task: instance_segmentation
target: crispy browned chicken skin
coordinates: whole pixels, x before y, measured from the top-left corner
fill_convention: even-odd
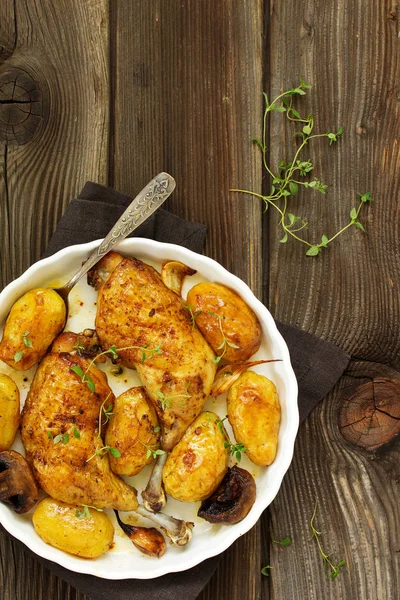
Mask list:
[[[196,328],[192,326],[190,316],[179,296],[164,285],[159,274],[155,269],[135,258],[125,258],[112,251],[102,259],[91,272],[89,279],[99,291],[96,321],[96,330],[102,346],[105,350],[114,344],[117,348],[136,347],[117,352],[123,365],[136,368],[148,395],[155,407],[163,431],[162,446],[165,451],[171,450],[181,438],[188,427],[202,410],[211,389],[216,370],[213,351]],[[158,347],[161,353],[152,353]]]
[[[105,399],[112,404],[115,399],[107,383],[106,376],[93,364],[89,372],[95,386],[94,394],[89,388],[70,368],[78,365],[84,372],[90,363],[90,359],[64,352],[53,352],[44,357],[38,368],[23,410],[21,434],[27,458],[33,468],[35,477],[42,489],[55,499],[74,505],[83,504],[103,508],[112,508],[125,511],[136,509],[138,505],[135,490],[111,472],[107,453],[102,457],[94,453],[105,445],[98,435],[98,423],[100,408]],[[55,443],[60,433],[64,438]],[[56,339],[53,349],[59,346]]]

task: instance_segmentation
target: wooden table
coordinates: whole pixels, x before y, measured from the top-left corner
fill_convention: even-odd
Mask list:
[[[335,343],[353,356],[348,372],[300,428],[293,461],[278,496],[256,526],[225,553],[216,574],[200,596],[201,600],[348,599],[393,600],[398,597],[400,568],[399,445],[394,436],[399,430],[400,311],[399,178],[400,72],[398,3],[387,0],[311,0],[286,2],[246,0],[0,0],[0,156],[1,286],[8,283],[39,258],[69,201],[89,178],[134,195],[157,171],[166,170],[176,177],[177,187],[168,208],[180,216],[208,224],[207,253],[247,282],[278,318]],[[338,146],[330,147],[326,139],[308,150],[316,165],[315,175],[330,186],[327,197],[305,190],[292,199],[296,213],[310,220],[310,235],[332,234],[347,222],[358,191],[371,191],[377,203],[362,210],[367,235],[352,227],[317,259],[306,257],[299,243],[280,244],[276,214],[263,212],[262,201],[228,191],[235,186],[265,193],[271,184],[262,168],[260,152],[249,138],[261,134],[264,89],[271,97],[299,82],[299,75],[314,86],[312,92],[300,100],[305,113],[312,111],[319,132],[345,128]],[[5,534],[0,535],[1,596],[4,600],[85,599],[25,555]],[[272,119],[268,136],[271,165],[289,157],[294,145],[293,131],[278,114]],[[336,563],[343,558],[347,562],[337,580],[329,580],[315,541],[310,539],[309,521],[318,498],[317,525],[323,532],[322,542]],[[293,544],[284,549],[273,542],[290,534]],[[273,566],[270,578],[260,575],[262,566]]]

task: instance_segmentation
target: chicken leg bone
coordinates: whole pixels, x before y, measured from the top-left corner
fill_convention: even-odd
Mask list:
[[[173,544],[179,546],[184,546],[191,540],[194,523],[183,521],[162,513],[158,513],[156,514],[147,510],[144,506],[139,505],[135,512],[136,513],[151,520],[156,523]]]
[[[162,481],[163,468],[167,458],[167,454],[166,452],[157,456],[151,476],[145,490],[142,492],[142,496],[145,508],[149,511],[156,513],[162,510],[166,503],[166,499]]]

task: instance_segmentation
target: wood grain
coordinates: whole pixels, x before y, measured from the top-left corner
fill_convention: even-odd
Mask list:
[[[108,0],[102,0],[58,0],[57,5],[51,0],[2,0],[0,7],[0,76],[15,67],[25,72],[38,84],[44,103],[40,133],[23,145],[0,143],[0,221],[2,228],[0,239],[0,255],[1,287],[22,273],[29,265],[40,257],[67,203],[89,178],[106,183],[107,176],[109,109],[108,58]],[[21,551],[20,547],[0,532],[0,555],[1,595],[4,600],[20,600],[48,598],[83,600],[83,596],[59,580]]]
[[[224,553],[220,566],[199,600],[245,600],[338,598],[393,600],[399,588],[399,440],[372,453],[345,442],[338,426],[338,415],[349,388],[372,377],[391,377],[400,370],[399,313],[400,255],[398,198],[399,194],[399,11],[397,3],[359,0],[287,2],[187,0],[117,0],[2,0],[0,7],[0,71],[14,67],[25,70],[39,85],[44,102],[42,129],[25,145],[0,144],[0,262],[2,286],[21,273],[42,252],[67,202],[88,178],[107,183],[133,195],[158,171],[165,169],[177,178],[178,187],[168,206],[177,214],[209,224],[206,252],[245,280],[279,318],[332,341],[356,357],[342,381],[300,429],[293,462],[276,500],[255,528]],[[248,198],[229,193],[231,186],[262,190],[260,156],[248,140],[261,132],[263,79],[271,95],[297,82],[300,75],[315,86],[311,94],[300,101],[305,111],[313,111],[317,128],[323,131],[343,125],[345,134],[337,147],[321,143],[309,151],[316,163],[315,175],[331,186],[328,197],[299,193],[294,212],[310,219],[311,236],[334,232],[345,223],[358,191],[370,190],[377,202],[363,213],[368,234],[350,230],[320,258],[308,259],[295,244],[278,244],[277,220],[269,211],[262,230],[261,206]],[[50,574],[0,532],[0,587],[5,600],[85,600],[83,596]],[[309,522],[318,497],[316,524],[323,531],[322,544],[335,561],[347,560],[341,576],[330,582],[314,541],[310,539]],[[277,114],[268,132],[272,165],[290,156],[295,142]],[[272,542],[290,534],[294,544],[284,549]],[[266,563],[274,566],[269,578],[259,572]]]
[[[248,140],[259,130],[261,119],[262,63],[262,1],[252,0],[238,10],[233,0],[223,0],[217,4],[211,0],[182,2],[177,0],[157,1],[137,1],[133,12],[128,0],[114,4],[111,38],[116,38],[116,47],[113,55],[114,97],[114,150],[111,159],[110,183],[128,194],[137,191],[158,171],[167,170],[177,179],[177,189],[169,202],[169,209],[183,217],[197,220],[209,226],[206,252],[248,282],[258,296],[261,292],[261,208],[229,192],[230,188],[239,185],[260,186],[260,158]]]
[[[294,199],[292,211],[310,221],[310,239],[319,241],[321,233],[332,234],[346,223],[358,191],[371,191],[377,202],[361,214],[368,234],[351,229],[316,260],[304,256],[304,249],[294,243],[280,244],[276,217],[270,216],[269,244],[270,250],[269,304],[278,317],[335,343],[361,360],[355,372],[353,364],[348,375],[300,429],[292,465],[277,498],[270,508],[272,539],[280,539],[290,533],[295,543],[287,549],[271,544],[270,564],[275,568],[269,582],[272,598],[376,598],[388,600],[397,597],[399,586],[399,465],[399,440],[373,454],[346,443],[338,428],[338,413],[342,400],[341,389],[367,380],[374,366],[373,377],[385,377],[386,364],[399,370],[399,336],[400,310],[398,290],[400,280],[399,209],[399,180],[396,176],[399,160],[399,128],[398,91],[399,69],[397,4],[386,1],[378,3],[353,0],[346,2],[308,0],[302,3],[270,3],[270,93],[272,97],[303,78],[314,86],[310,94],[298,103],[305,114],[313,112],[317,131],[335,130],[343,124],[344,134],[338,145],[330,147],[325,140],[308,149],[305,157],[315,159],[315,175],[330,186],[326,198],[306,191]],[[314,540],[310,541],[309,522],[318,498],[317,526],[323,531],[322,542],[335,561],[346,560],[346,566],[336,581],[329,580]],[[294,145],[291,129],[283,126],[281,115],[276,115],[270,129],[271,164],[291,157]]]
[[[2,286],[21,273],[33,262],[39,258],[67,203],[89,178],[106,183],[108,150],[108,4],[106,0],[93,0],[83,3],[76,0],[58,1],[56,12],[51,0],[33,0],[27,4],[24,0],[15,0],[15,19],[9,18],[10,8],[7,2],[7,20],[2,27],[9,25],[0,46],[10,49],[10,39],[14,39],[14,49],[0,66],[0,70],[16,67],[25,71],[38,83],[43,99],[43,125],[40,135],[22,146],[0,144],[0,161],[4,175],[1,185],[0,221],[8,224],[7,234],[0,239],[1,281]]]
[[[111,39],[116,38],[116,47],[112,57],[114,80],[114,126],[113,151],[110,161],[110,180],[114,187],[131,194],[136,193],[157,171],[166,170],[176,178],[178,188],[169,202],[169,207],[175,214],[208,224],[207,253],[247,282],[256,294],[261,297],[261,208],[228,192],[230,188],[240,184],[261,188],[260,158],[248,141],[259,128],[261,120],[262,62],[262,3],[258,0],[252,0],[238,10],[234,0],[224,0],[216,4],[213,0],[181,2],[174,0],[136,2],[135,10],[131,11],[131,2],[126,0],[114,5]],[[242,572],[258,573],[261,553],[261,525],[257,524],[250,533],[239,540],[222,558],[222,566],[200,598],[240,599],[260,597],[262,580],[258,577],[241,577]]]

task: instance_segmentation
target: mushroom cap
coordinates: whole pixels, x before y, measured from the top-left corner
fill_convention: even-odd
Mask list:
[[[28,463],[22,455],[12,450],[0,451],[0,501],[10,505],[16,513],[21,514],[25,513],[32,509],[38,499],[39,491]]]
[[[198,516],[212,523],[230,525],[235,524],[244,519],[253,505],[256,497],[256,486],[253,476],[246,470],[235,466],[229,468],[220,485],[210,497],[203,501],[198,512]]]

